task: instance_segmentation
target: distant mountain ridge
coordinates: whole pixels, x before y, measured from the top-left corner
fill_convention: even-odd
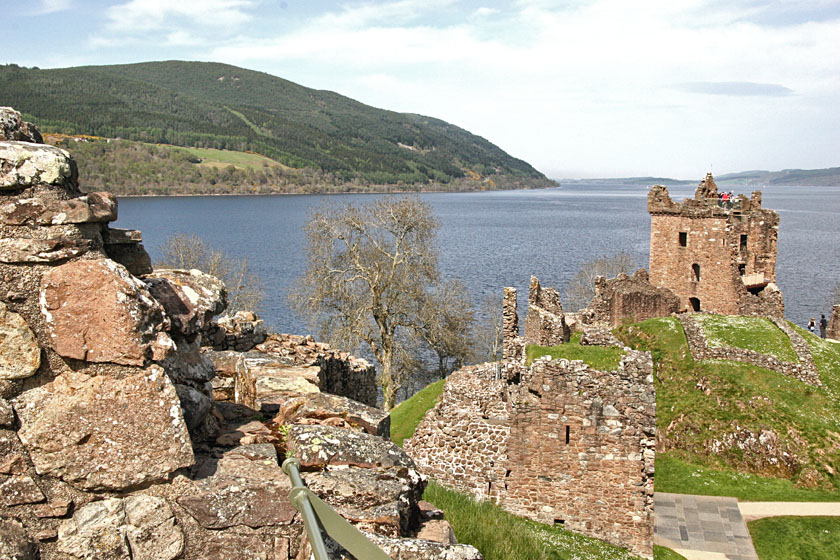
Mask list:
[[[292,168],[310,168],[330,175],[332,180],[388,184],[448,183],[455,180],[480,181],[489,189],[501,183],[508,187],[550,186],[555,184],[527,163],[513,157],[485,139],[437,118],[377,109],[332,92],[311,89],[271,75],[219,63],[168,61],[121,65],[95,66],[40,70],[10,65],[0,66],[0,103],[17,109],[47,132],[89,135],[164,144],[256,152]]]
[[[777,171],[755,170],[724,174],[715,176],[715,180],[718,185],[729,186],[751,186],[758,187],[770,185],[805,186],[840,186],[840,167],[833,167],[813,170],[791,169]],[[692,180],[686,180],[658,177],[630,177],[626,178],[578,179],[560,179],[561,183],[590,184],[612,184],[643,185],[651,186],[655,184],[670,185],[686,185],[699,183],[700,179]]]

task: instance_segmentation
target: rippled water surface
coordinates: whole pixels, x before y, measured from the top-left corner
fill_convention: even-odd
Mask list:
[[[521,318],[530,274],[536,274],[544,285],[563,289],[582,263],[602,255],[628,252],[644,267],[648,263],[650,219],[646,211],[647,187],[612,186],[565,186],[549,190],[451,194],[432,193],[421,195],[433,208],[441,223],[439,238],[442,273],[462,279],[478,303],[488,293],[500,294],[503,286],[519,287]],[[161,245],[174,233],[197,234],[218,249],[247,258],[250,266],[265,280],[267,298],[261,314],[273,331],[303,333],[308,329],[289,311],[285,292],[305,266],[303,225],[310,210],[322,204],[363,203],[375,195],[293,196],[259,196],[142,198],[120,198],[118,227],[140,229],[153,260],[159,258]],[[829,312],[828,301],[831,290],[840,279],[840,187],[776,187],[763,188],[763,206],[776,210],[780,216],[777,271],[777,282],[783,291],[788,318],[804,326],[809,317]],[[693,195],[694,187],[671,187],[672,197],[678,199]]]

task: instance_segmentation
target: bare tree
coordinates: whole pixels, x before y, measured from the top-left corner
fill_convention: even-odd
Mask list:
[[[305,228],[307,236],[307,268],[290,294],[290,302],[297,313],[307,319],[318,335],[333,344],[352,349],[366,346],[381,366],[380,378],[385,409],[390,410],[394,405],[396,394],[407,373],[400,364],[417,364],[417,352],[422,346],[424,328],[431,333],[429,302],[441,293],[438,283],[438,257],[435,241],[438,225],[429,206],[416,197],[385,197],[364,205],[324,206],[312,214]]]
[[[437,358],[437,375],[441,380],[448,374],[466,364],[476,352],[472,332],[474,317],[468,292],[458,279],[434,286],[429,291],[420,312],[421,325],[419,331],[420,336]]]
[[[570,282],[566,290],[564,308],[571,310],[583,309],[590,303],[594,296],[594,281],[597,276],[603,276],[610,279],[621,273],[631,274],[637,265],[631,255],[625,252],[621,252],[611,256],[605,255],[584,263]]]
[[[494,294],[489,294],[482,300],[479,312],[479,319],[475,322],[474,333],[474,338],[476,346],[476,353],[475,358],[479,361],[497,361],[501,359],[503,338],[503,316],[502,312],[503,300],[501,292]]]
[[[261,279],[249,270],[246,258],[237,259],[213,248],[198,236],[189,234],[174,234],[160,248],[162,255],[161,261],[154,266],[159,268],[197,269],[223,280],[228,292],[228,303],[227,312],[232,314],[244,310],[257,312],[264,297],[264,291]]]

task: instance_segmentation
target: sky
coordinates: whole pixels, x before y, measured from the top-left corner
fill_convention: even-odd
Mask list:
[[[341,0],[0,0],[4,23],[0,62],[47,68],[178,59],[221,62],[272,74],[308,87],[334,91],[375,107],[438,117],[480,135],[553,178],[653,176],[700,180],[709,169],[718,174],[756,169],[819,168],[840,166],[840,0],[522,0],[506,2],[491,0]]]

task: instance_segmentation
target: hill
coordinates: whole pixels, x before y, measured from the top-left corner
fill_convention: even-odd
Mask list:
[[[514,158],[486,140],[439,119],[378,109],[332,92],[311,89],[271,75],[217,63],[170,61],[122,65],[94,66],[44,70],[10,65],[0,66],[0,105],[12,106],[47,132],[126,139],[157,144],[256,152],[290,168],[315,170],[337,183],[355,181],[371,184],[409,184],[448,183],[459,180],[478,182],[482,187],[549,186],[554,184],[524,161]]]
[[[651,351],[655,361],[657,400],[657,426],[656,491],[734,496],[747,500],[840,501],[840,403],[840,346],[793,326],[806,342],[819,373],[822,387],[816,387],[780,373],[738,361],[694,360],[689,351],[682,325],[676,318],[661,318],[621,327],[615,334],[629,346]],[[748,349],[792,362],[797,359],[788,336],[768,321],[753,317],[732,318],[714,315],[699,315],[699,319],[711,345]]]
[[[790,169],[778,171],[755,170],[731,173],[715,176],[716,183],[720,186],[761,187],[769,185],[802,186],[840,186],[840,167],[808,170],[798,169]],[[563,184],[596,185],[637,185],[650,186],[657,184],[668,186],[685,185],[696,185],[698,180],[685,180],[653,176],[645,177],[579,179],[561,179]]]

